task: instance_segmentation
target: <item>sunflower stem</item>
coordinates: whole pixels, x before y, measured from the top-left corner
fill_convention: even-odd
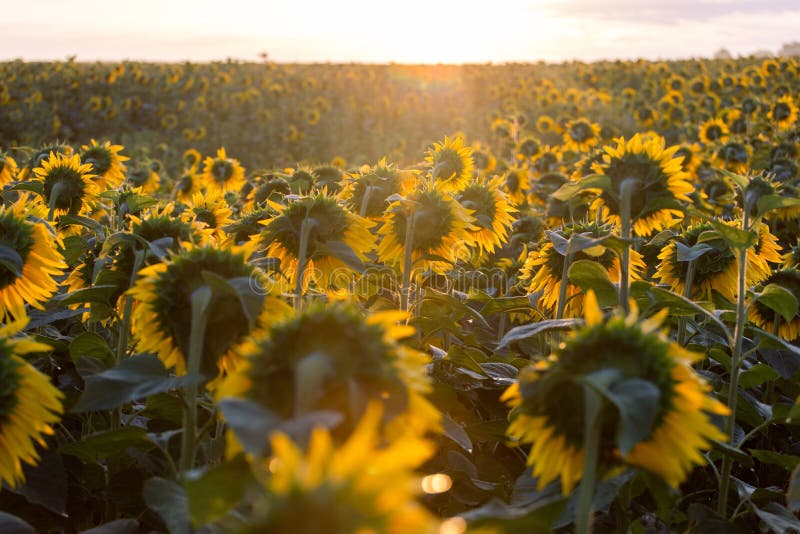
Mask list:
[[[620,264],[620,277],[619,300],[620,306],[626,315],[630,312],[630,306],[628,301],[629,295],[630,273],[630,253],[631,223],[631,203],[634,190],[638,181],[634,178],[626,178],[620,186],[620,225],[621,237],[625,241]]]
[[[374,186],[367,186],[365,190],[364,196],[362,198],[360,207],[359,212],[360,217],[365,218],[367,217],[367,214],[370,200],[373,192],[378,187]]]
[[[193,292],[191,299],[192,310],[188,360],[187,365],[187,373],[191,378],[199,374],[203,353],[205,333],[208,319],[208,311],[213,291],[207,286],[203,286]],[[193,382],[186,389],[186,404],[184,415],[180,463],[180,471],[182,478],[194,466],[197,432],[196,424],[197,418],[197,384]]]
[[[404,257],[401,293],[401,311],[407,312],[409,308],[409,300],[411,287],[411,274],[413,261],[413,242],[415,227],[416,215],[416,211],[406,217],[406,230],[404,246]]]
[[[693,259],[688,262],[685,286],[684,289],[684,297],[691,300],[693,281],[696,269],[696,259]],[[685,345],[686,330],[688,322],[688,318],[684,317],[680,317],[679,324],[678,341],[681,346]]]
[[[735,426],[738,395],[738,387],[742,355],[746,310],[746,284],[747,248],[739,248],[736,255],[738,262],[738,290],[736,306],[736,323],[734,333],[734,343],[731,360],[731,374],[727,405],[730,412],[725,423],[725,431],[732,446]],[[723,457],[721,472],[719,498],[717,511],[722,517],[727,517],[728,499],[732,466],[732,458],[727,455]],[[744,209],[742,221],[742,230],[747,231],[749,227],[748,209]]]
[[[584,397],[584,456],[582,477],[579,489],[576,513],[576,534],[588,534],[592,531],[593,515],[592,507],[596,484],[601,426],[601,416],[603,399],[590,385],[584,385],[583,389]]]
[[[130,326],[133,303],[133,299],[130,295],[126,293],[124,298],[123,311],[119,327],[115,357],[115,365],[119,365],[122,361],[127,351],[130,332]],[[136,251],[134,257],[134,262],[130,280],[129,287],[133,286],[144,259],[145,251]],[[112,413],[111,426],[114,430],[119,428],[122,414],[120,408],[116,408]]]
[[[556,313],[556,320],[559,320],[563,318],[566,304],[568,281],[568,272],[573,256],[572,252],[568,250],[563,262],[560,282]],[[560,339],[560,334],[557,330],[553,335],[554,346],[558,346]]]
[[[308,244],[311,231],[317,226],[317,220],[307,217],[303,219],[300,231],[300,240],[298,254],[298,262],[295,286],[295,309],[299,311],[302,307],[303,290],[305,273],[307,263],[307,256]]]

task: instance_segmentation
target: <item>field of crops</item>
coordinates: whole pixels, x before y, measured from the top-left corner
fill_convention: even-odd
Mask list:
[[[235,63],[196,64],[0,62],[0,532],[141,532],[460,533],[467,532],[800,532],[800,247],[800,61],[794,58],[443,66]]]

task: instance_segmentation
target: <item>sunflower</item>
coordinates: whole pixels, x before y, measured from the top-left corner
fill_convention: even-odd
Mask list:
[[[414,191],[407,199],[396,200],[389,205],[384,216],[385,221],[378,232],[382,237],[378,250],[379,259],[384,264],[398,266],[402,263],[407,243],[411,248],[412,272],[419,272],[429,269],[440,274],[447,272],[462,256],[466,255],[474,244],[474,238],[471,231],[474,220],[469,211],[450,195],[440,190],[438,185]],[[412,229],[411,237],[407,235],[409,225]],[[411,225],[408,218],[412,218]]]
[[[692,178],[696,177],[696,172],[702,161],[702,159],[699,154],[700,152],[700,146],[696,143],[689,144],[687,143],[679,146],[675,153],[675,157],[679,157],[682,158],[681,166],[682,170]]]
[[[201,179],[208,191],[221,192],[233,191],[237,192],[245,183],[244,169],[236,159],[228,158],[224,147],[218,149],[215,157],[206,157],[203,163],[204,164]]]
[[[0,188],[5,185],[15,180],[19,171],[16,161],[11,156],[0,153]]]
[[[539,174],[545,174],[551,172],[561,172],[562,155],[558,147],[553,147],[548,145],[544,145],[539,155],[534,158],[532,169]]]
[[[313,173],[316,186],[320,189],[325,189],[333,193],[338,193],[342,186],[342,180],[344,176],[343,172],[338,167],[331,165],[321,165],[314,168]]]
[[[600,128],[599,124],[590,122],[589,120],[583,118],[579,118],[570,121],[566,124],[563,136],[564,147],[565,151],[570,151],[580,153],[587,152],[599,142]]]
[[[186,169],[178,180],[176,181],[171,194],[171,199],[186,203],[190,203],[194,195],[200,191],[201,187],[200,181],[192,169]]]
[[[515,167],[507,170],[503,178],[502,186],[508,197],[516,207],[526,202],[527,194],[530,187],[530,177],[527,167]]]
[[[556,123],[550,116],[546,115],[541,115],[536,122],[536,128],[539,133],[544,134],[548,134],[552,132],[556,131]]]
[[[668,310],[647,320],[640,320],[634,303],[628,316],[617,314],[604,319],[593,293],[588,292],[585,304],[586,325],[575,332],[557,348],[551,357],[521,371],[517,383],[508,388],[501,398],[513,408],[507,434],[521,443],[532,443],[528,459],[540,489],[559,478],[563,495],[569,494],[583,475],[584,387],[580,381],[582,377],[601,371],[617,373],[616,384],[631,380],[646,381],[658,390],[657,409],[647,435],[627,451],[619,450],[615,436],[621,423],[619,415],[610,403],[605,403],[600,412],[599,467],[601,474],[606,474],[622,464],[632,465],[654,473],[675,488],[686,478],[694,465],[704,463],[700,450],[711,448],[710,440],[723,440],[726,436],[711,422],[709,414],[727,415],[727,408],[707,394],[710,388],[690,366],[703,355],[687,351],[667,338],[659,327]]]
[[[798,108],[791,95],[788,94],[781,97],[770,109],[768,113],[768,117],[777,127],[781,131],[791,129],[797,120],[798,116]]]
[[[782,315],[777,313],[760,301],[756,301],[750,308],[748,315],[751,322],[760,328],[773,333],[785,340],[791,342],[800,337],[800,315],[796,314],[788,323]],[[780,269],[771,274],[753,289],[759,293],[769,284],[776,284],[791,292],[796,298],[800,296],[800,272],[796,268]]]
[[[62,402],[63,394],[53,386],[49,379],[26,361],[23,355],[35,352],[51,352],[51,347],[23,337],[15,337],[28,323],[27,316],[22,316],[17,320],[0,326],[0,485],[8,484],[12,488],[23,482],[24,478],[22,463],[35,465],[39,459],[36,445],[45,446],[44,436],[53,435],[52,425],[58,422],[63,411]]]
[[[489,256],[506,243],[513,220],[513,214],[518,211],[511,206],[505,194],[502,190],[502,179],[499,175],[489,180],[473,180],[464,190],[457,194],[456,198],[463,207],[473,211],[474,222],[473,237],[481,256]]]
[[[358,173],[349,178],[343,196],[347,207],[354,213],[358,213],[362,216],[371,219],[377,219],[382,216],[387,204],[386,199],[395,194],[401,194],[406,188],[410,187],[415,177],[411,172],[399,170],[396,165],[388,163],[386,158],[382,158],[375,166],[362,168]]]
[[[291,284],[295,285],[300,267],[304,267],[302,284],[305,291],[313,280],[321,289],[328,289],[334,281],[334,272],[340,269],[350,273],[353,269],[333,251],[345,244],[361,262],[366,261],[367,255],[375,248],[375,239],[369,229],[376,224],[352,213],[337,203],[336,199],[323,192],[317,194],[296,199],[286,206],[273,204],[279,214],[262,224],[266,226],[259,241],[266,246],[266,255],[280,259],[281,270]],[[304,253],[306,260],[305,266],[299,266],[300,257]],[[306,249],[303,253],[300,248],[305,238]]]
[[[219,240],[224,239],[225,235],[223,228],[232,223],[232,211],[222,194],[221,190],[209,190],[204,193],[199,191],[193,194],[187,209],[181,214],[183,219],[205,233],[213,236]]]
[[[748,168],[748,163],[752,150],[749,146],[737,141],[728,141],[717,150],[714,154],[714,160],[717,164],[734,173],[743,174],[747,172]]]
[[[58,153],[51,152],[49,158],[42,161],[41,166],[33,169],[34,179],[42,182],[44,198],[55,215],[68,214],[84,214],[89,211],[98,191],[97,186],[93,180],[94,176],[91,172],[92,164],[81,164],[79,154],[69,156]]]
[[[30,209],[24,197],[11,206],[0,206],[0,246],[4,250],[3,255],[7,260],[0,264],[0,320],[5,322],[11,318],[22,318],[25,314],[25,303],[29,304],[35,308],[43,310],[43,304],[56,292],[58,285],[55,279],[60,277],[67,266],[58,250],[59,240],[50,227],[43,222],[29,219]]]
[[[167,368],[175,368],[178,374],[185,374],[190,340],[192,316],[191,295],[206,283],[204,273],[210,273],[224,279],[248,280],[252,283],[259,282],[261,287],[268,287],[262,277],[247,260],[253,247],[241,246],[222,248],[211,246],[192,247],[187,244],[188,249],[172,254],[168,262],[151,265],[140,270],[138,279],[128,293],[136,299],[132,319],[132,328],[139,351],[156,353]],[[244,341],[251,330],[250,323],[242,308],[241,300],[237,296],[216,292],[210,303],[204,339],[200,372],[208,379],[214,378],[222,371],[231,369],[238,360],[233,348]],[[255,326],[266,323],[277,309],[286,309],[274,297],[266,297],[262,292],[253,292],[253,296],[262,298],[262,311]],[[268,306],[263,304],[269,298]]]
[[[242,208],[253,209],[258,206],[264,206],[268,201],[281,202],[285,196],[291,194],[291,188],[288,181],[280,175],[271,173],[255,183],[253,189],[248,193],[246,201]]]
[[[713,248],[695,260],[695,269],[692,286],[691,298],[697,300],[711,300],[713,290],[732,302],[736,296],[738,276],[738,269],[734,253],[720,236],[715,237],[704,233],[713,231],[713,226],[707,222],[691,226],[673,241],[664,247],[657,257],[661,260],[654,275],[655,279],[670,286],[671,290],[684,296],[689,266],[689,262],[679,262],[677,254],[677,242],[687,247],[694,247],[703,235],[702,243]],[[770,272],[769,263],[778,263],[782,261],[776,241],[765,225],[761,225],[759,242],[755,247],[747,250],[747,285],[750,286],[766,278]]]
[[[120,154],[124,147],[120,145],[113,145],[107,141],[101,144],[92,139],[89,145],[82,145],[80,155],[82,163],[93,165],[91,170],[95,175],[95,180],[102,189],[118,188],[125,179],[125,169],[124,161],[128,161],[128,157]]]
[[[728,127],[722,119],[710,119],[700,125],[698,135],[701,142],[707,145],[712,145],[716,143],[724,143],[728,138],[730,132]]]
[[[681,163],[683,158],[675,156],[679,146],[665,148],[665,139],[659,136],[651,136],[648,140],[638,133],[626,142],[624,138],[618,138],[616,147],[606,147],[602,162],[595,163],[592,167],[595,172],[609,177],[611,184],[610,189],[613,194],[607,191],[602,192],[592,205],[594,209],[603,208],[603,220],[620,224],[620,206],[618,196],[622,183],[632,177],[638,181],[631,199],[630,213],[633,230],[636,236],[646,236],[670,226],[683,217],[683,212],[677,207],[670,207],[678,201],[690,202],[688,194],[694,191],[688,175],[682,170]]]
[[[481,144],[477,142],[473,144],[472,151],[472,155],[476,171],[477,171],[479,175],[486,175],[494,170],[497,166],[497,160],[489,148],[485,148]]]
[[[186,168],[196,172],[199,170],[199,167],[202,160],[202,157],[199,151],[193,148],[188,148],[182,155],[182,160]]]
[[[434,143],[433,147],[427,152],[425,160],[431,167],[431,176],[439,185],[441,192],[456,192],[462,190],[471,179],[474,166],[471,147],[465,146],[464,141],[460,136],[451,140],[446,136],[442,143]]]
[[[272,454],[255,473],[263,489],[249,508],[251,512],[237,531],[243,534],[269,532],[327,532],[333,534],[367,533],[384,534],[404,534],[410,532],[429,534],[445,531],[439,529],[440,520],[415,500],[415,494],[423,488],[421,482],[413,472],[435,453],[433,443],[408,433],[388,443],[384,442],[380,434],[381,408],[373,403],[367,410],[349,439],[337,447],[328,430],[319,427],[312,431],[306,455],[286,434],[277,433],[270,436]]]
[[[525,136],[517,143],[515,153],[516,159],[521,162],[530,161],[541,152],[541,143],[534,136]]]
[[[406,314],[390,311],[366,315],[350,304],[340,302],[329,305],[314,303],[299,314],[289,316],[271,325],[268,330],[255,336],[239,350],[243,360],[241,366],[223,382],[218,393],[220,398],[229,396],[247,398],[285,419],[290,419],[308,411],[333,410],[343,415],[344,420],[337,428],[336,435],[341,438],[351,433],[368,401],[382,403],[387,434],[413,429],[418,434],[438,428],[439,412],[425,397],[432,388],[425,369],[430,357],[401,343],[401,339],[414,334],[414,328],[400,323]],[[312,362],[322,373],[310,374],[308,370]],[[363,399],[363,403],[355,402],[353,395]],[[310,385],[308,380],[318,380]]]
[[[539,243],[539,247],[529,253],[520,272],[520,280],[530,294],[542,292],[536,304],[542,309],[550,313],[554,312],[558,304],[565,257],[556,251],[551,241],[547,239]],[[620,258],[610,247],[599,245],[574,254],[573,261],[588,260],[598,262],[608,273],[612,281],[618,282],[620,277]],[[594,238],[609,236],[613,229],[610,225],[602,225],[595,222],[571,223],[561,228],[560,234],[567,239],[576,234]],[[583,307],[583,292],[579,286],[567,281],[565,316],[575,317],[580,315]],[[631,280],[641,280],[647,267],[639,252],[631,250]]]
[[[127,181],[132,188],[140,188],[144,194],[148,194],[156,192],[160,186],[161,178],[158,173],[161,167],[159,161],[150,161],[146,164],[135,168],[128,173],[127,177]]]

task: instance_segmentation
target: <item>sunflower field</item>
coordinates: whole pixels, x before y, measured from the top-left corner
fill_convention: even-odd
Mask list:
[[[0,532],[115,533],[158,532],[438,533],[541,532],[799,532],[800,522],[800,59],[754,59],[439,66],[245,63],[0,63]]]

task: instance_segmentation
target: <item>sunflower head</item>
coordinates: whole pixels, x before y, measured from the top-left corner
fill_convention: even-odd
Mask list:
[[[24,360],[24,354],[36,352],[49,352],[51,347],[16,335],[29,322],[26,316],[0,326],[0,449],[4,458],[0,465],[0,484],[7,484],[12,488],[24,481],[23,463],[34,465],[39,461],[37,446],[45,446],[44,436],[53,434],[52,425],[59,421],[63,409],[62,404],[63,394],[52,385],[49,379]]]
[[[730,132],[728,127],[722,119],[711,119],[700,125],[698,136],[700,141],[708,145],[712,145],[718,143],[724,143],[728,138]]]
[[[91,164],[81,164],[79,155],[67,156],[59,153],[51,152],[49,158],[43,160],[40,166],[32,170],[36,178],[43,183],[43,193],[46,201],[53,209],[55,214],[81,214],[87,211],[94,201],[94,197],[98,190],[92,179]]]
[[[768,114],[768,118],[781,130],[787,130],[793,126],[797,120],[798,114],[798,108],[791,95],[787,94],[778,99],[772,106]]]
[[[409,177],[399,170],[396,165],[388,163],[384,157],[376,166],[362,168],[360,172],[350,179],[345,195],[347,206],[355,213],[359,213],[366,217],[374,219],[382,216],[386,207],[386,199],[392,195],[401,193]]]
[[[256,185],[248,195],[248,200],[252,202],[254,206],[262,205],[270,201],[280,202],[284,196],[291,194],[291,188],[288,181],[282,176],[275,174],[271,174],[262,181]]]
[[[272,455],[255,471],[263,489],[248,508],[250,515],[243,520],[238,532],[255,534],[265,532],[328,532],[332,534],[365,533],[439,532],[439,520],[415,500],[415,494],[423,487],[413,472],[435,453],[433,444],[408,433],[389,443],[383,442],[380,430],[381,411],[379,406],[371,405],[349,439],[337,446],[328,431],[322,428],[313,429],[306,453],[285,434],[277,433],[271,436]]]
[[[460,136],[453,139],[446,137],[442,143],[434,143],[433,147],[427,152],[425,160],[431,167],[430,171],[433,178],[440,186],[443,191],[454,192],[463,189],[471,178],[474,167],[474,162],[472,158],[472,148],[464,145],[464,141]]]
[[[341,170],[337,167],[333,165],[321,165],[314,168],[313,172],[314,180],[318,188],[323,189],[335,193],[341,189],[341,182],[344,176]]]
[[[120,187],[125,178],[125,169],[124,161],[128,161],[128,157],[120,154],[124,147],[120,145],[113,145],[107,141],[101,144],[92,139],[89,145],[82,146],[80,154],[81,161],[86,164],[91,164],[92,168],[92,172],[96,175],[95,179],[103,189]]]
[[[0,206],[0,243],[5,261],[0,266],[0,320],[6,321],[9,317],[22,318],[25,314],[25,305],[28,304],[39,309],[43,309],[43,305],[59,287],[55,279],[61,276],[66,266],[58,249],[59,240],[45,223],[28,219],[30,205],[26,205],[25,198],[11,206]]]
[[[241,349],[245,363],[221,387],[220,396],[244,396],[287,420],[312,410],[333,410],[343,415],[343,421],[336,430],[337,437],[349,436],[370,400],[383,404],[384,425],[396,419],[431,429],[439,418],[423,396],[431,387],[423,371],[426,355],[402,345],[400,339],[413,333],[413,328],[396,325],[401,314],[386,312],[365,316],[351,305],[339,303],[330,306],[313,305],[299,314],[274,323],[264,335],[257,337]]]
[[[619,192],[623,183],[629,180],[635,180],[635,185],[631,200],[630,213],[635,235],[646,236],[670,226],[684,216],[677,201],[691,202],[687,195],[695,190],[681,166],[682,158],[675,155],[679,147],[665,148],[665,139],[657,135],[646,137],[637,134],[627,141],[623,138],[618,139],[616,147],[606,147],[602,163],[593,164],[593,171],[610,177],[610,190],[602,192],[594,205],[595,208],[603,207],[605,221],[619,223],[620,212]]]
[[[135,285],[131,288],[130,293],[139,303],[135,309],[133,317],[133,329],[137,336],[140,350],[156,352],[168,368],[175,367],[180,374],[185,372],[191,332],[192,312],[191,298],[194,291],[207,284],[207,273],[228,280],[234,279],[248,281],[258,276],[254,267],[246,262],[249,251],[243,247],[223,248],[203,246],[182,251],[172,256],[169,262],[143,268]],[[216,291],[208,307],[208,320],[205,332],[201,365],[201,373],[208,378],[216,377],[220,369],[227,368],[235,358],[228,352],[251,332],[251,321],[242,306],[242,300],[233,294]],[[253,299],[264,300],[264,296],[257,292],[252,292]]]
[[[0,187],[15,180],[19,171],[16,161],[9,155],[0,152]]]
[[[475,220],[473,234],[481,254],[489,255],[502,246],[507,240],[509,230],[513,221],[513,215],[517,210],[510,205],[505,194],[502,190],[502,177],[496,176],[490,180],[472,181],[466,188],[457,195],[458,202],[468,210],[472,211],[472,215]]]
[[[563,136],[564,144],[566,150],[580,153],[588,151],[592,147],[598,144],[600,131],[600,126],[584,118],[580,118],[569,121],[566,125]]]
[[[601,473],[625,462],[646,469],[660,476],[673,487],[685,479],[693,465],[701,462],[700,450],[710,448],[709,439],[723,439],[724,435],[710,422],[709,413],[727,414],[725,406],[706,395],[708,387],[692,370],[691,363],[699,358],[668,339],[659,329],[667,311],[647,320],[640,320],[635,305],[628,316],[617,314],[605,319],[599,310],[593,292],[588,292],[586,300],[586,326],[577,330],[557,348],[551,357],[522,371],[516,384],[510,387],[501,398],[513,406],[508,434],[523,443],[533,443],[527,463],[532,466],[540,489],[559,477],[564,494],[568,494],[581,477],[583,460],[585,380],[603,379],[609,391],[621,391],[634,386],[647,392],[646,422],[628,429],[612,402],[603,402],[599,416],[601,422],[599,458]],[[680,429],[684,439],[675,441],[674,434]]]
[[[202,178],[205,186],[210,190],[226,192],[229,191],[238,191],[245,181],[244,173],[244,169],[236,159],[228,158],[226,153],[225,148],[218,149],[216,157],[208,157],[204,160],[204,164]]]
[[[782,338],[790,343],[800,337],[800,315],[796,314],[787,322],[786,318],[771,309],[760,301],[756,300],[749,312],[749,319],[757,326]],[[768,284],[776,284],[792,293],[796,298],[800,297],[800,271],[795,268],[786,268],[773,272],[753,289],[757,292],[761,292]]]

